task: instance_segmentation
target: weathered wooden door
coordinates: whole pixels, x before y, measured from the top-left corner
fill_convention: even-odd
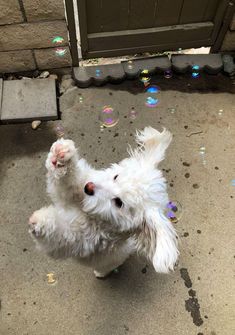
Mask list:
[[[207,46],[213,45],[221,26],[223,19],[229,0],[77,0],[81,39],[82,56],[85,58],[115,56],[134,53],[150,51],[174,50],[178,48],[185,48]]]

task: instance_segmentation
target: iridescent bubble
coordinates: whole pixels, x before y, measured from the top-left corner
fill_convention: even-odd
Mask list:
[[[133,120],[136,119],[137,115],[137,113],[134,108],[135,107],[132,107],[130,112],[129,113],[129,118]]]
[[[79,103],[81,103],[82,105],[83,101],[83,98],[80,94],[79,99]]]
[[[206,147],[205,146],[201,146],[199,149],[199,154],[201,158],[202,162],[202,163],[205,167],[206,163]]]
[[[160,92],[160,88],[158,86],[152,85],[150,86],[148,86],[145,91],[145,92],[150,93],[159,93]]]
[[[55,52],[56,56],[61,57],[65,56],[66,52],[67,54],[67,49],[63,47],[59,47],[55,49]]]
[[[56,126],[55,129],[56,134],[58,138],[60,138],[64,136],[65,132],[65,130],[63,126],[59,124],[59,125]]]
[[[176,223],[181,219],[182,215],[182,206],[178,201],[174,200],[170,201],[169,201],[166,207],[165,212],[166,217],[173,223]]]
[[[140,81],[146,86],[148,85],[151,79],[149,74],[149,70],[147,69],[145,69],[141,71],[140,76]]]
[[[164,78],[168,79],[172,78],[173,74],[172,70],[168,69],[169,70],[164,71]]]
[[[96,77],[100,77],[102,75],[102,71],[100,69],[96,69],[95,71],[95,75]]]
[[[102,111],[100,112],[99,119],[101,123],[104,127],[112,127],[116,125],[118,123],[119,119],[119,115],[118,111],[116,111],[110,106],[104,106]]]
[[[134,67],[133,61],[128,61],[127,64],[127,69],[132,70]]]
[[[194,78],[195,79],[200,77],[200,74],[197,72],[192,72],[192,78]]]
[[[145,105],[148,107],[153,108],[157,106],[159,102],[159,99],[156,98],[151,96],[148,96],[146,99]]]
[[[60,45],[64,43],[64,38],[60,36],[57,36],[52,39],[52,43],[56,45]]]
[[[205,146],[201,146],[199,149],[199,153],[203,155],[204,154],[206,153],[206,149]]]
[[[223,109],[220,109],[218,112],[218,116],[222,116],[223,114]]]
[[[171,112],[169,113],[174,114],[176,112],[176,108],[170,107],[169,109],[168,107],[168,112]]]
[[[191,77],[195,79],[200,77],[200,71],[199,73],[200,67],[199,65],[193,65],[191,71],[192,69]]]

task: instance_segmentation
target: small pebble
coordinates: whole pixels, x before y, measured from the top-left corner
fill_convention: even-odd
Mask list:
[[[193,183],[193,188],[196,189],[200,188],[199,187],[199,186],[196,182],[194,185]]]
[[[48,77],[49,77],[50,73],[47,71],[43,71],[39,76],[39,78],[43,78],[44,79]]]
[[[41,122],[40,120],[36,120],[32,122],[31,126],[33,130],[35,130],[40,126]]]
[[[50,74],[49,79],[53,79],[57,80],[58,78],[59,77],[55,74]]]

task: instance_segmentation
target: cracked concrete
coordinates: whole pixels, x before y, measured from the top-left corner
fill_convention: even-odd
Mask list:
[[[186,76],[169,79],[162,79],[158,77],[151,79],[163,89],[158,95],[160,103],[156,108],[145,107],[146,96],[140,82],[130,81],[117,85],[107,85],[101,88],[75,89],[70,90],[60,98],[62,121],[44,123],[34,132],[28,124],[0,126],[1,147],[0,166],[0,284],[0,335],[51,335],[55,334],[78,335],[200,335],[233,335],[235,326],[234,317],[234,263],[235,259],[234,238],[234,204],[235,190],[230,181],[235,178],[234,171],[235,99],[234,88],[228,78],[218,76],[193,80]],[[134,134],[136,129],[149,125],[160,129],[163,125],[175,135],[166,157],[161,166],[168,181],[170,198],[178,200],[183,206],[183,216],[176,225],[180,238],[181,254],[178,269],[170,275],[156,274],[151,265],[147,266],[144,260],[133,257],[127,261],[118,273],[103,281],[96,280],[91,270],[82,266],[71,260],[57,261],[37,252],[27,230],[27,221],[32,211],[48,203],[45,191],[45,172],[44,162],[51,144],[56,139],[53,128],[57,124],[62,124],[68,137],[72,138],[80,148],[81,153],[96,167],[102,167],[126,157],[127,143],[134,144]],[[101,132],[97,115],[104,105],[110,105],[119,112],[119,123],[114,127]],[[53,271],[58,279],[55,285],[48,285],[46,274]],[[131,120],[128,115],[133,106],[137,114],[136,119]]]

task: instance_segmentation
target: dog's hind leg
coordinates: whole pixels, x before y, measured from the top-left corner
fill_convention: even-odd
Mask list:
[[[110,274],[113,270],[117,268],[124,263],[127,258],[135,251],[134,241],[133,240],[129,238],[129,239],[125,241],[120,245],[110,252],[100,255],[95,267],[94,273],[97,278],[104,278]]]

